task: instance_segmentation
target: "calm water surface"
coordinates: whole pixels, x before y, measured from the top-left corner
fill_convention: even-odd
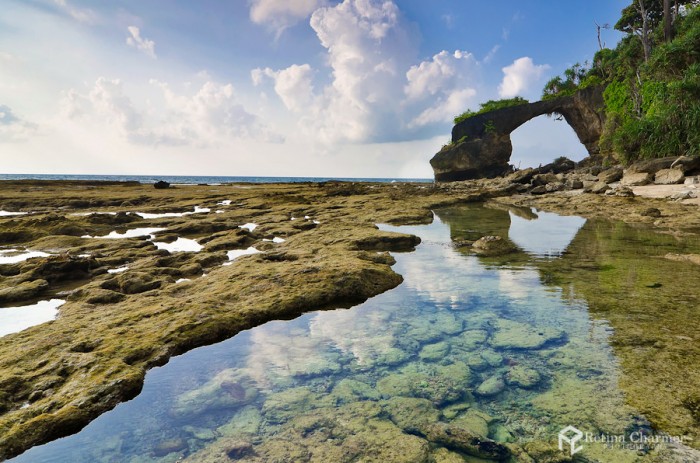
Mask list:
[[[618,385],[621,368],[609,344],[612,328],[605,320],[592,318],[587,303],[543,269],[597,240],[597,231],[583,219],[525,210],[495,210],[475,206],[438,211],[432,225],[380,228],[419,235],[424,240],[414,253],[396,254],[395,270],[406,278],[401,286],[351,309],[310,313],[290,321],[274,321],[242,333],[225,342],[191,351],[148,373],[142,394],[94,421],[80,433],[30,450],[12,462],[114,462],[241,461],[432,461],[440,457],[479,461],[420,439],[422,424],[432,421],[451,423],[503,443],[512,443],[533,452],[556,451],[558,431],[569,425],[596,435],[622,435],[635,431],[654,433],[643,415],[628,405]],[[524,251],[507,258],[478,258],[458,246],[486,234],[507,236]],[[585,442],[579,455],[600,462],[648,461],[645,452]],[[657,243],[636,243],[641,248],[656,249]]]

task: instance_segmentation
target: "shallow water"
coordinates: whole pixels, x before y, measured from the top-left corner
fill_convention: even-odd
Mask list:
[[[24,306],[0,308],[0,336],[4,336],[8,334],[18,332],[28,328],[54,319],[58,313],[58,309],[66,300],[52,299],[40,301],[34,304]]]
[[[13,249],[0,249],[0,264],[11,264],[15,263],[22,262],[31,258],[38,257],[47,257],[51,255],[42,251],[22,250],[17,249],[11,248]]]
[[[672,247],[670,237],[656,239],[623,227],[612,237],[601,232],[601,227],[577,217],[562,217],[525,210],[494,210],[475,206],[438,211],[433,225],[380,228],[420,235],[422,243],[415,252],[396,255],[395,270],[406,279],[402,285],[353,308],[310,313],[293,320],[269,322],[216,345],[195,349],[148,373],[142,394],[94,421],[79,434],[30,450],[12,462],[141,462],[220,461],[223,454],[244,461],[359,461],[423,461],[450,452],[420,438],[425,421],[437,420],[526,448],[533,456],[557,450],[558,432],[569,425],[596,436],[628,436],[635,432],[656,435],[643,414],[631,406],[619,384],[624,372],[610,342],[614,328],[603,317],[591,315],[587,300],[571,288],[577,284],[560,278],[566,263],[593,260],[594,247],[604,248],[624,260],[614,240],[634,239],[636,255],[657,255]],[[500,258],[477,258],[458,246],[462,240],[475,240],[486,234],[509,236],[524,252]],[[655,451],[580,441],[588,461],[615,462],[647,461]],[[596,275],[609,269],[582,269]]]

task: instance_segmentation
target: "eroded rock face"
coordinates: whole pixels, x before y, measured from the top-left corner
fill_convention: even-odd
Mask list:
[[[575,132],[591,156],[599,154],[598,142],[602,132],[604,121],[602,87],[589,87],[573,95],[500,109],[475,116],[453,126],[451,144],[444,146],[430,161],[433,168],[436,181],[457,181],[478,178],[490,178],[508,173],[512,169],[508,163],[512,152],[510,134],[524,123],[540,115],[557,113],[562,115]]]

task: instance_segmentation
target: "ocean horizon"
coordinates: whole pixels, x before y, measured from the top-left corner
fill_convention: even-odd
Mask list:
[[[402,178],[398,177],[368,178],[323,177],[285,177],[263,176],[199,176],[153,175],[103,175],[81,174],[0,174],[0,181],[11,180],[62,180],[95,181],[134,181],[145,184],[154,183],[161,180],[173,184],[213,184],[236,183],[294,183],[335,181],[358,182],[374,182],[378,183],[407,182],[432,183],[433,178]]]

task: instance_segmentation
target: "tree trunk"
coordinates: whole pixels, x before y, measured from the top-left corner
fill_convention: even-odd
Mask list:
[[[639,8],[639,12],[642,19],[642,29],[640,37],[643,45],[645,63],[648,62],[651,52],[650,34],[649,25],[649,20],[646,9],[644,5],[644,0],[638,0],[637,4]]]
[[[672,29],[671,6],[671,0],[663,0],[663,10],[664,32],[664,36],[666,44],[672,40]]]

